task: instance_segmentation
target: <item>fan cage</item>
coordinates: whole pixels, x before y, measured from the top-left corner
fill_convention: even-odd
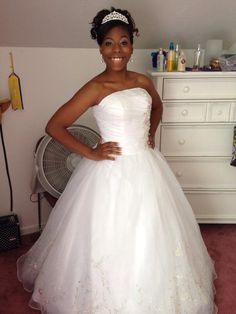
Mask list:
[[[68,182],[73,171],[82,158],[80,155],[71,152],[64,146],[48,135],[45,135],[39,144],[36,151],[35,156],[35,165],[37,172],[37,178],[41,185],[48,193],[57,198],[58,198],[64,190],[67,183]],[[77,140],[86,145],[90,147],[94,147],[100,139],[100,136],[97,132],[90,128],[82,125],[74,125],[66,129],[77,139]]]

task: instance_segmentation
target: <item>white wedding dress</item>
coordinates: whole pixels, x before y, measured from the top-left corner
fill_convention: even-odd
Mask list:
[[[213,263],[204,244],[192,210],[177,181],[163,157],[157,149],[153,150],[146,144],[150,124],[151,98],[147,91],[138,87],[115,92],[105,97],[93,110],[103,141],[118,141],[122,149],[122,155],[117,157],[115,161],[94,161],[84,158],[76,168],[65,190],[52,211],[47,224],[40,238],[29,251],[18,260],[18,277],[26,289],[33,292],[29,305],[47,314],[201,314],[212,314],[218,312],[214,302],[214,288],[213,281],[216,277]]]

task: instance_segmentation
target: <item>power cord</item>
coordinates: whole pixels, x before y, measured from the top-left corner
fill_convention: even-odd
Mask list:
[[[10,192],[10,210],[12,213],[13,209],[13,194],[11,180],[9,170],[7,156],[5,144],[4,139],[2,125],[0,122],[0,130],[2,146],[3,148],[4,158],[6,170],[8,181]]]

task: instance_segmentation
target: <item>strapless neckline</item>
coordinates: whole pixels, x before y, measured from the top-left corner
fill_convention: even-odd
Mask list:
[[[102,142],[114,141],[119,143],[122,150],[122,155],[135,154],[148,148],[148,134],[150,126],[151,97],[145,89],[141,87],[132,88],[116,91],[106,96],[100,101],[99,105],[93,107],[93,113],[101,136]]]
[[[126,88],[121,90],[119,90],[112,92],[109,94],[103,97],[100,102],[96,105],[95,106],[95,107],[98,106],[110,97],[115,94],[126,92],[128,91],[139,90],[144,91],[151,99],[151,96],[145,88],[141,87],[134,87],[130,88]]]

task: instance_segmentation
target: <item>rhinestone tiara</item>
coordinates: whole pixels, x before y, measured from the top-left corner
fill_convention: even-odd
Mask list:
[[[127,24],[129,24],[128,19],[122,14],[118,12],[114,11],[110,13],[104,17],[101,24],[104,24],[110,21],[115,20],[119,20]]]

